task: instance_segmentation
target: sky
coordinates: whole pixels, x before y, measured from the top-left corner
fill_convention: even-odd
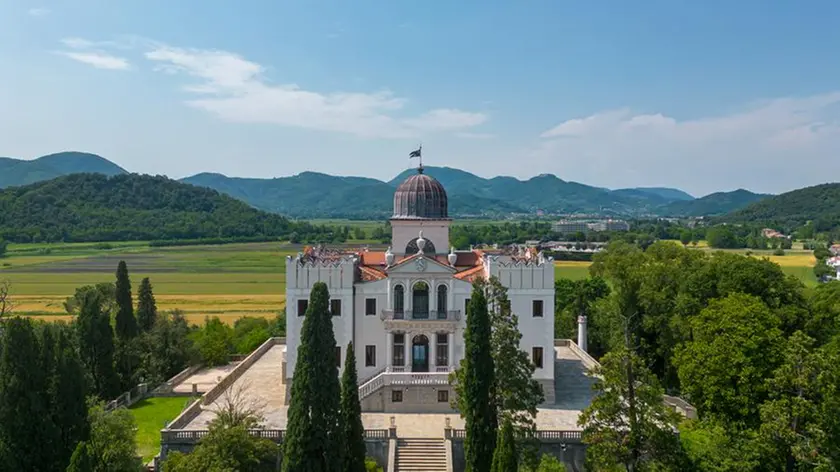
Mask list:
[[[424,164],[460,168],[485,177],[509,175],[524,179],[549,172],[565,180],[612,188],[647,186],[677,187],[698,196],[738,188],[774,193],[836,180],[840,172],[840,27],[840,2],[767,0],[528,1],[256,0],[0,0],[0,156],[28,159],[63,150],[94,152],[133,172],[183,177],[201,172],[216,172],[231,176],[269,178],[309,171],[389,179],[412,164],[407,154],[422,143]]]

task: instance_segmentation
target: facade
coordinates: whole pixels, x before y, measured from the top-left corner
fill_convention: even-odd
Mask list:
[[[287,260],[286,275],[287,327],[286,380],[289,385],[294,375],[299,337],[312,286],[317,282],[325,282],[329,288],[334,331],[338,347],[336,361],[342,370],[346,346],[352,341],[355,348],[362,406],[365,411],[450,412],[449,374],[465,355],[463,337],[466,324],[466,311],[474,279],[495,276],[507,287],[512,310],[519,318],[519,327],[522,334],[521,349],[527,352],[536,366],[535,376],[543,385],[547,403],[554,403],[554,273],[552,260],[533,249],[455,251],[449,248],[449,229],[452,221],[448,216],[447,196],[444,187],[420,168],[395,191],[391,247],[386,251],[338,251],[323,247],[310,248]]]
[[[552,230],[557,233],[565,234],[597,232],[610,231],[628,231],[630,227],[629,223],[623,220],[608,219],[602,220],[562,220],[555,222],[552,226]]]

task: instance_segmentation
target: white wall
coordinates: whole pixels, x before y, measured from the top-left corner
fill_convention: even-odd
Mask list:
[[[404,254],[406,246],[410,240],[418,237],[420,231],[422,230],[424,239],[428,240],[433,242],[437,254],[449,254],[449,227],[452,221],[446,220],[407,220],[391,219],[392,235],[392,253],[399,255]]]
[[[513,263],[509,257],[502,256],[495,260],[485,259],[487,271],[486,275],[498,277],[501,283],[507,288],[512,311],[519,318],[519,329],[522,335],[519,347],[531,357],[533,347],[543,347],[543,368],[537,368],[533,377],[540,379],[552,379],[554,375],[554,263],[549,259],[527,263]],[[533,300],[543,300],[543,317],[533,317]]]

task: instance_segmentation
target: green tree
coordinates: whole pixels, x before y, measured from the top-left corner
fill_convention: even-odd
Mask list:
[[[825,395],[838,395],[838,387],[826,373],[830,372],[832,367],[828,359],[818,350],[814,350],[814,340],[801,332],[796,332],[785,344],[783,363],[774,371],[769,383],[770,399],[760,406],[761,419],[760,436],[764,443],[774,450],[778,468],[791,472],[799,470],[834,470],[830,449],[840,452],[836,443],[829,435],[823,425],[825,412],[819,407]]]
[[[691,320],[693,339],[677,349],[675,361],[683,390],[689,400],[702,415],[710,414],[719,417],[729,423],[742,423],[748,426],[758,426],[758,406],[767,398],[768,390],[765,381],[778,365],[779,347],[782,343],[782,334],[779,328],[779,320],[759,298],[741,293],[734,293],[722,299],[714,301],[697,316]]]
[[[346,449],[342,471],[347,472],[365,472],[365,466],[366,448],[364,440],[364,428],[361,417],[361,409],[358,391],[358,384],[354,346],[351,341],[347,347],[344,369],[341,380],[341,411],[344,441]]]
[[[600,300],[610,295],[610,287],[603,278],[596,276],[576,281],[562,278],[555,281],[555,337],[565,339],[576,339],[577,331],[577,317],[582,316],[589,317],[593,314],[595,305]],[[597,356],[601,356],[606,349],[604,334],[597,331],[597,324],[590,324],[588,336],[589,352]]]
[[[242,354],[248,354],[258,347],[271,337],[271,327],[269,322],[266,318],[250,317],[245,316],[236,320],[233,329],[233,343],[235,351]]]
[[[3,326],[2,352],[0,350],[0,463],[5,470],[26,471],[42,471],[51,470],[54,458],[51,454],[45,454],[44,447],[48,445],[53,446],[58,437],[56,429],[50,420],[51,408],[48,391],[49,387],[48,375],[44,370],[41,348],[31,321],[26,318],[10,318]]]
[[[197,360],[198,356],[193,345],[190,329],[183,315],[177,310],[170,313],[166,313],[158,316],[152,329],[141,336],[140,341],[142,353],[140,370],[144,381],[155,383],[163,382],[170,378],[187,367],[191,360]]]
[[[287,431],[284,443],[283,472],[338,472],[343,464],[343,445],[340,415],[340,389],[335,354],[336,345],[329,308],[329,294],[326,284],[319,282],[313,285],[301,332],[300,342],[291,390],[291,397],[288,413]]]
[[[157,309],[150,279],[147,277],[142,279],[138,294],[137,321],[138,326],[141,332],[147,332],[154,326],[157,315]]]
[[[731,425],[709,418],[701,420],[685,420],[680,425],[680,440],[689,462],[695,471],[721,472],[762,471],[761,465],[765,463],[764,453],[757,443],[757,434],[755,430],[741,428],[736,425]]]
[[[461,415],[465,418],[465,423],[467,436],[465,442],[466,470],[470,472],[489,472],[495,445],[497,423],[497,414],[494,403],[493,389],[495,381],[491,339],[492,335],[491,321],[482,284],[475,284],[469,301],[466,330],[464,336],[465,354],[458,370],[463,372],[455,374],[462,380],[456,383],[456,389],[459,399]]]
[[[543,454],[536,470],[536,472],[566,472],[566,468],[564,464],[560,462],[557,458],[552,455],[548,454]]]
[[[229,361],[229,355],[233,353],[233,330],[227,325],[222,322],[219,318],[214,316],[205,318],[204,326],[193,334],[194,343],[203,363],[209,366],[226,365]]]
[[[103,399],[110,399],[118,394],[119,386],[119,380],[114,369],[114,338],[113,333],[108,315],[101,312],[101,306],[100,295],[95,292],[87,292],[84,296],[75,323],[79,345],[80,356],[87,372],[91,376],[93,392]]]
[[[630,472],[655,468],[659,470],[680,470],[677,466],[681,457],[681,448],[675,430],[680,417],[663,402],[663,391],[658,385],[658,380],[644,367],[642,359],[629,349],[621,348],[612,351],[603,357],[600,367],[595,368],[593,373],[598,377],[594,387],[597,393],[591,404],[580,415],[578,424],[584,428],[583,439],[587,446],[587,461],[593,465],[595,470],[612,470],[620,466]]]
[[[680,232],[680,242],[685,246],[689,244],[692,241],[693,237],[692,231],[689,229],[685,229]]]
[[[118,339],[123,340],[133,339],[137,334],[137,322],[134,315],[130,280],[128,270],[125,261],[120,261],[116,273],[115,297],[117,308],[117,312],[115,320],[115,332]]]
[[[491,468],[491,472],[509,472],[518,470],[517,453],[513,429],[510,420],[505,419],[499,432],[495,450],[493,454],[493,458]]]
[[[7,249],[7,245],[8,243],[4,239],[0,238],[0,257],[4,257],[6,253]]]
[[[11,295],[11,283],[6,280],[0,280],[0,323],[11,313],[14,307]]]
[[[270,472],[276,470],[278,446],[271,441],[252,436],[244,426],[237,426],[227,428],[211,424],[208,434],[191,453],[185,454],[178,452],[173,452],[169,454],[163,466],[163,472],[207,472],[226,471],[249,472]]]
[[[114,283],[108,282],[104,282],[93,285],[88,285],[76,288],[73,296],[67,298],[63,304],[66,312],[72,315],[77,315],[87,292],[94,292],[98,294],[101,305],[100,310],[109,315],[114,312],[116,308],[115,287]]]
[[[89,410],[90,432],[89,440],[78,443],[66,472],[111,472],[118,471],[123,472],[140,471],[142,467],[142,462],[136,454],[136,426],[133,415],[126,409],[120,408],[107,412],[101,402],[91,406]]]
[[[53,359],[45,359],[44,366],[51,365],[51,370],[45,369],[49,383],[48,393],[50,400],[50,418],[57,431],[57,440],[49,450],[54,454],[53,470],[60,470],[66,467],[77,444],[88,436],[89,430],[86,401],[88,392],[84,367],[74,344],[70,327],[63,324],[46,324],[42,326],[43,354],[44,358],[52,355]],[[54,339],[54,349],[48,349],[49,338]]]

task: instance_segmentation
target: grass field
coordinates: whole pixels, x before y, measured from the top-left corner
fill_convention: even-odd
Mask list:
[[[113,281],[117,265],[121,259],[127,262],[135,292],[142,278],[150,277],[159,308],[163,310],[176,309],[184,311],[189,322],[200,323],[206,315],[215,315],[230,323],[243,316],[274,317],[285,305],[285,256],[298,252],[299,248],[273,243],[262,243],[154,248],[144,243],[114,243],[107,246],[92,244],[10,245],[8,256],[0,260],[0,280],[10,280],[16,313],[53,320],[68,319],[62,304],[80,286]]]
[[[152,459],[160,450],[160,431],[166,423],[176,418],[181,412],[193,399],[185,397],[154,397],[142,400],[131,406],[129,410],[134,417],[137,427],[137,451],[146,463]]]

